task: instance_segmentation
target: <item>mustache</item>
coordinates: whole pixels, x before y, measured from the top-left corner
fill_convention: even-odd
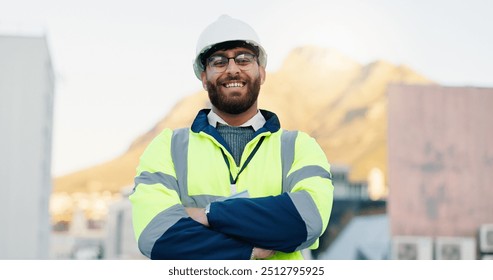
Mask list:
[[[242,78],[241,78],[239,73],[235,75],[228,74],[228,76],[224,78],[217,81],[218,84],[222,84],[226,82],[235,81],[244,81],[248,83],[249,81],[248,79]]]

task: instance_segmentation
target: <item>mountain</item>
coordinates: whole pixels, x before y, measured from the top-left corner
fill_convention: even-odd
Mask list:
[[[431,81],[403,65],[394,65],[385,61],[378,61],[365,65],[359,64],[335,50],[310,46],[295,48],[288,56],[280,69],[276,72],[268,74],[259,96],[259,107],[275,112],[280,118],[282,126],[286,129],[298,129],[306,132],[315,137],[325,152],[331,165],[348,165],[351,169],[350,180],[366,180],[370,170],[375,167],[381,169],[386,175],[387,167],[387,104],[386,89],[389,84],[398,83],[429,84]],[[149,142],[165,127],[176,128],[190,125],[198,110],[209,106],[207,94],[201,91],[183,99],[159,122],[149,131],[135,140],[124,154],[106,163],[54,179],[54,192],[79,192],[102,191],[119,192],[121,188],[133,185],[133,180],[139,157]]]

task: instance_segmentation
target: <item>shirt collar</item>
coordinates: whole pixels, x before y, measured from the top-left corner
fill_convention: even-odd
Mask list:
[[[260,110],[257,110],[257,113],[250,119],[244,123],[239,126],[240,127],[246,127],[250,126],[256,131],[263,127],[265,125],[266,121],[265,117],[261,114]],[[207,116],[208,121],[211,126],[216,127],[218,123],[230,126],[230,125],[225,122],[220,116],[213,112],[213,110],[210,110],[209,114]]]

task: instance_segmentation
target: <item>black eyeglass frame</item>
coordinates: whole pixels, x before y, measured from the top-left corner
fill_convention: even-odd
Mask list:
[[[254,54],[246,52],[242,52],[233,57],[227,57],[223,55],[213,55],[207,58],[206,65],[216,73],[221,73],[225,71],[228,67],[231,59],[233,59],[238,68],[243,71],[250,70],[254,62],[258,62],[258,56]],[[213,65],[215,58],[221,59],[224,64],[220,65]],[[250,59],[246,63],[241,61],[241,59],[245,59],[245,56]]]

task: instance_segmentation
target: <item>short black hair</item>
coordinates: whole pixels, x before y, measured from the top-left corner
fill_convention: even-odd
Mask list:
[[[203,67],[205,69],[206,62],[209,57],[214,53],[217,51],[222,50],[226,50],[233,49],[239,47],[243,47],[248,49],[252,51],[258,57],[259,53],[259,49],[258,47],[241,40],[237,40],[233,41],[228,41],[219,43],[215,45],[211,48],[202,54],[200,56],[200,60]]]

